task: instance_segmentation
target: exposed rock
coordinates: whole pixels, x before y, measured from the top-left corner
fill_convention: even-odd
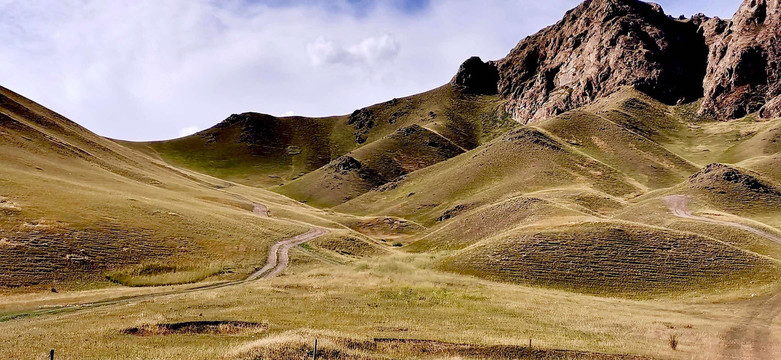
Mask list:
[[[530,143],[533,144],[556,151],[561,151],[563,149],[561,144],[540,131],[532,128],[523,127],[518,129],[510,131],[503,136],[502,140],[506,142],[522,144],[526,144]]]
[[[437,220],[439,222],[445,221],[454,217],[467,210],[468,206],[463,204],[459,204],[452,208],[445,211]]]
[[[349,125],[351,125],[356,129],[355,136],[356,143],[361,144],[366,142],[368,133],[370,129],[374,127],[375,123],[375,118],[374,113],[369,109],[365,108],[354,111],[350,116],[347,123]]]
[[[301,154],[302,150],[299,146],[295,146],[291,145],[286,148],[287,155],[297,155]]]
[[[375,189],[378,192],[384,192],[392,190],[398,187],[407,177],[407,175],[403,175],[394,179],[387,183],[382,185]]]
[[[345,155],[338,158],[331,163],[331,168],[341,175],[347,175],[351,173],[355,173],[360,178],[370,184],[370,186],[375,187],[379,186],[385,183],[384,178],[375,170],[367,166],[365,166],[358,160],[349,155]]]
[[[708,51],[700,25],[707,19],[677,21],[665,15],[660,7],[634,0],[594,0],[585,2],[568,12],[561,21],[522,41],[503,59],[495,62],[500,74],[498,93],[510,100],[507,109],[517,121],[524,123],[555,115],[589,103],[600,97],[613,93],[623,86],[633,86],[657,99],[670,104],[698,99],[703,95],[702,82],[705,71]],[[715,22],[708,27],[718,26]]]
[[[711,164],[693,175],[689,179],[689,183],[697,187],[709,189],[717,189],[720,184],[731,184],[736,185],[740,188],[746,190],[756,193],[770,194],[778,196],[781,196],[781,191],[771,184],[761,180],[749,173],[723,164]]]
[[[499,80],[499,74],[495,64],[483,62],[479,57],[471,57],[464,62],[460,67],[455,77],[451,80],[451,84],[461,88],[463,92],[470,94],[483,95],[492,95],[497,93],[497,88]]]
[[[342,174],[346,174],[352,171],[356,170],[361,169],[362,165],[358,160],[350,156],[346,155],[338,158],[333,162],[332,167],[338,172]]]
[[[781,0],[745,0],[731,21],[718,39],[711,46],[706,77],[704,83],[705,97],[699,114],[710,115],[720,119],[738,118],[759,110],[761,116],[767,118],[781,116],[781,84],[779,80],[781,73]]]

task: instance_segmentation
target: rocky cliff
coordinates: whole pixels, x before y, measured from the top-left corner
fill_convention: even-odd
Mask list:
[[[499,93],[510,99],[508,106],[516,120],[524,123],[554,115],[589,103],[598,98],[616,91],[621,87],[629,85],[667,103],[697,99],[703,95],[702,80],[705,72],[708,50],[697,24],[687,20],[676,20],[665,15],[660,6],[633,0],[594,0],[583,3],[567,13],[561,21],[522,41],[503,59],[495,63],[500,73]]]
[[[708,62],[707,72],[704,83],[705,98],[699,112],[721,119],[736,118],[758,111],[761,117],[774,117],[781,116],[781,83],[779,79],[781,73],[781,0],[745,0],[733,18],[711,46]]]
[[[665,14],[660,5],[634,0],[592,0],[584,2],[568,12],[561,21],[523,40],[503,59],[483,63],[479,58],[471,58],[462,65],[451,83],[472,94],[491,94],[495,91],[508,100],[507,109],[518,122],[526,123],[555,115],[590,103],[614,92],[623,86],[631,86],[665,103],[672,104],[704,98],[700,113],[723,119],[737,118],[758,111],[765,117],[781,116],[781,85],[779,81],[779,67],[781,24],[779,20],[779,0],[745,0],[731,22],[699,14],[689,18],[673,18]]]

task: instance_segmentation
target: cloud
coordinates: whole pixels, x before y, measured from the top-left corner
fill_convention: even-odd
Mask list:
[[[59,112],[99,134],[119,139],[146,140],[176,137],[186,127],[208,128],[234,113],[250,111],[279,114],[294,108],[301,116],[323,116],[348,113],[371,104],[432,89],[449,81],[463,60],[475,54],[485,59],[501,58],[524,37],[560,19],[566,10],[577,5],[580,0],[453,0],[445,1],[393,0],[384,1],[322,0],[283,1],[279,0],[112,0],[0,0],[0,84]],[[737,1],[687,1],[659,0],[666,9],[694,13],[704,4],[726,4],[737,9]]]
[[[291,111],[286,111],[283,115],[283,116],[288,117],[294,116],[295,115],[294,111],[290,110]]]
[[[178,132],[178,137],[183,137],[188,136],[194,134],[200,130],[201,129],[197,126],[191,126],[183,128]]]
[[[362,40],[358,43],[348,47],[343,47],[322,36],[313,42],[307,45],[307,51],[312,65],[337,64],[353,65],[357,63],[364,63],[371,64],[383,61],[389,61],[396,57],[400,50],[400,45],[397,40],[390,35],[386,34],[378,37],[369,37]]]

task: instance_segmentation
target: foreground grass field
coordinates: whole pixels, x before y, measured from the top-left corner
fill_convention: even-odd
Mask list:
[[[759,304],[772,287],[745,292],[726,292],[722,294],[666,296],[652,300],[637,300],[597,297],[568,292],[498,283],[433,270],[439,255],[421,254],[395,254],[369,261],[359,261],[346,265],[324,265],[301,250],[295,254],[295,266],[289,275],[261,282],[247,283],[229,288],[187,293],[0,323],[0,354],[5,358],[39,358],[54,347],[63,359],[103,358],[188,359],[245,359],[249,355],[290,354],[303,359],[316,339],[320,339],[322,353],[361,353],[361,349],[347,346],[346,338],[357,342],[381,338],[421,339],[482,345],[526,345],[531,337],[534,347],[632,354],[669,358],[709,358],[721,355],[723,344],[722,334],[736,324],[746,321],[748,311]],[[186,321],[245,321],[264,325],[252,330],[225,333],[138,335],[123,334],[123,330],[135,327]],[[9,304],[36,298],[31,295],[5,296],[0,309],[9,309]],[[36,305],[63,301],[72,294],[55,294]],[[391,358],[430,358],[421,352],[396,357]],[[680,341],[674,352],[668,343],[672,334]],[[84,302],[98,291],[80,293]]]

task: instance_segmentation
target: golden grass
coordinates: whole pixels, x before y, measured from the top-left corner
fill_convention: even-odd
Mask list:
[[[219,264],[214,264],[203,266],[193,266],[171,265],[164,263],[148,263],[128,269],[117,270],[110,272],[106,275],[109,280],[127,286],[155,286],[185,284],[197,282],[222,273],[227,269]]]
[[[719,349],[721,331],[742,319],[743,313],[752,306],[752,302],[734,302],[747,294],[738,288],[723,293],[647,300],[632,300],[597,297],[570,292],[497,283],[433,270],[439,257],[431,254],[410,255],[397,254],[362,261],[348,266],[299,263],[302,255],[296,255],[293,274],[274,279],[201,292],[193,292],[45,316],[26,318],[0,323],[0,356],[7,358],[34,358],[54,347],[64,358],[79,358],[212,359],[264,347],[256,340],[269,338],[264,344],[284,344],[291,331],[310,331],[325,340],[330,336],[365,341],[376,337],[433,340],[454,344],[499,345],[525,345],[531,337],[535,347],[643,355],[667,358],[696,358]],[[184,335],[141,337],[122,334],[122,330],[147,324],[172,323],[202,320],[224,320],[256,322],[268,325],[267,336],[251,333]],[[677,352],[669,348],[668,337],[672,332],[678,335],[680,343]],[[280,346],[286,351],[296,351],[297,346]],[[0,298],[0,310],[4,307],[4,298]]]

